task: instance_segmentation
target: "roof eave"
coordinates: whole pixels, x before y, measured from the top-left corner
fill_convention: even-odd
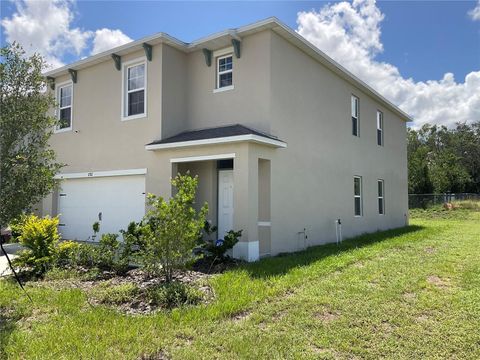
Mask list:
[[[219,39],[223,37],[227,38],[247,36],[252,33],[266,29],[271,29],[281,35],[287,40],[289,40],[306,52],[313,56],[323,64],[354,86],[358,87],[377,100],[397,115],[406,122],[413,121],[411,117],[367,84],[331,58],[312,44],[302,36],[283,23],[277,17],[269,17],[269,18],[234,29],[225,30],[197,40],[190,43],[183,42],[165,33],[158,33],[89,57],[60,68],[46,72],[45,76],[53,77],[68,74],[68,69],[73,69],[77,70],[103,61],[110,60],[112,54],[124,55],[142,49],[142,43],[149,43],[153,45],[161,43],[165,43],[185,52],[193,52],[216,42]]]
[[[43,75],[47,77],[54,77],[68,74],[68,69],[73,69],[78,70],[104,61],[111,60],[111,55],[116,54],[122,56],[143,49],[142,44],[144,43],[148,43],[152,45],[163,43],[170,45],[180,50],[186,51],[189,45],[165,33],[158,33],[153,35],[142,38],[111,49],[88,57],[62,67],[45,72]]]
[[[154,143],[145,145],[145,149],[149,151],[161,150],[170,149],[174,149],[199,146],[212,145],[225,144],[243,142],[251,142],[276,148],[286,148],[288,144],[280,140],[277,140],[253,134],[248,134],[246,135],[241,135],[195,140],[166,143],[154,144]]]

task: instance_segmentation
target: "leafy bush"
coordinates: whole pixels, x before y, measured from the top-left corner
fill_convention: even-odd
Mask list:
[[[115,267],[117,254],[120,244],[118,240],[118,234],[106,233],[101,236],[97,250],[98,254],[97,258],[98,260],[98,267],[104,270],[111,270]]]
[[[208,211],[208,204],[204,205],[198,214],[194,207],[195,196],[199,178],[179,174],[171,181],[177,192],[168,202],[163,199],[152,194],[148,194],[148,202],[150,209],[143,221],[143,225],[141,229],[141,238],[145,246],[142,252],[141,260],[147,272],[154,275],[164,274],[167,282],[172,282],[174,269],[183,267],[193,258],[193,250],[204,224],[206,215]]]
[[[132,283],[128,283],[117,285],[113,285],[107,281],[99,285],[92,289],[92,296],[100,302],[100,303],[116,305],[126,303],[130,301],[139,293],[139,289],[136,285]]]
[[[98,251],[96,246],[88,244],[79,244],[76,254],[72,260],[72,264],[76,266],[82,266],[88,268],[92,268],[97,266],[98,262]]]
[[[106,233],[102,235],[98,244],[99,245],[89,244],[79,244],[75,252],[72,252],[70,262],[71,266],[79,266],[91,269],[97,268],[104,271],[113,271],[119,274],[125,273],[128,269],[129,260],[128,257],[123,257],[121,250],[122,247],[117,234]]]
[[[213,258],[214,260],[218,260],[222,261],[230,257],[225,253],[229,250],[232,249],[239,240],[241,236],[243,230],[236,231],[232,230],[228,231],[223,240],[211,241],[206,241],[204,247],[207,257]]]
[[[22,251],[19,256],[15,260],[15,265],[21,267],[31,267],[36,274],[40,275],[53,265],[56,254],[56,246],[60,238],[57,228],[59,221],[58,217],[50,218],[51,217],[40,218],[34,215],[30,215],[24,217],[18,225],[18,229],[21,235],[18,238],[21,245],[25,246],[27,250]]]
[[[171,308],[180,307],[186,305],[194,305],[200,303],[203,297],[201,291],[191,286],[178,282],[170,282],[172,283],[167,283],[151,288],[147,290],[147,297],[153,305],[160,306],[171,309]]]
[[[133,258],[140,252],[145,249],[145,244],[144,240],[142,236],[142,232],[143,222],[136,222],[132,221],[127,227],[127,230],[119,230],[123,238],[123,247],[120,256],[125,259],[133,260]]]
[[[58,244],[56,251],[56,265],[62,267],[66,266],[70,266],[74,264],[74,260],[78,253],[79,249],[81,245],[79,243],[72,241],[65,241]]]

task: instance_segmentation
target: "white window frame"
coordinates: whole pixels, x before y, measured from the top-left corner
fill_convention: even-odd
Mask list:
[[[230,47],[225,49],[219,50],[214,52],[213,55],[215,62],[215,88],[212,92],[215,93],[226,91],[234,89],[233,78],[234,62],[234,58],[233,49],[234,48]],[[219,63],[220,59],[232,56],[232,69],[221,72],[219,70]],[[227,73],[232,73],[232,85],[227,86],[223,87],[220,87],[220,75]]]
[[[354,217],[358,217],[358,218],[363,216],[363,201],[362,197],[363,193],[362,186],[362,177],[360,176],[354,176]],[[358,197],[360,200],[360,213],[359,215],[355,214],[355,201]],[[358,195],[355,194],[355,179],[359,179],[360,181],[360,194]]]
[[[359,110],[360,104],[359,106],[360,101],[359,97],[355,96],[356,95],[351,94],[351,123],[352,129],[351,127],[352,134],[353,136],[360,137],[360,119],[359,121],[360,115],[360,108]],[[356,134],[353,133],[353,119],[357,120],[356,121],[356,130],[357,128]],[[354,107],[353,106],[354,100],[356,105],[355,108],[355,115],[353,112]]]
[[[378,179],[377,182],[377,200],[378,214],[384,216],[385,214],[385,187],[384,183],[385,183],[383,179]],[[381,197],[378,193],[378,186],[381,183],[382,192]],[[381,214],[380,212],[379,201],[383,202],[382,203],[382,208],[383,212]]]
[[[377,130],[376,137],[377,145],[380,146],[384,146],[384,115],[382,111],[378,110],[377,111]],[[379,130],[381,134],[380,140],[381,140],[379,145],[378,140],[378,134]]]
[[[141,57],[122,63],[122,88],[121,97],[122,95],[121,104],[121,120],[125,121],[143,118],[147,118],[147,114],[148,82],[147,83],[148,75],[148,63],[146,57]],[[144,90],[144,113],[128,116],[128,83],[127,85],[128,77],[128,68],[143,64],[144,64],[144,86],[145,87],[133,90],[135,91]]]
[[[67,81],[57,84],[56,83],[55,92],[55,102],[56,104],[55,113],[57,121],[60,120],[60,116],[61,112],[60,110],[64,109],[69,107],[60,108],[60,100],[61,102],[60,93],[61,89],[66,87],[71,86],[71,102],[70,106],[71,110],[70,114],[71,116],[70,121],[70,125],[68,128],[64,128],[60,129],[56,124],[54,129],[54,133],[60,133],[65,132],[72,131],[73,127],[73,114],[74,94],[74,90],[73,81],[69,80],[71,81]]]

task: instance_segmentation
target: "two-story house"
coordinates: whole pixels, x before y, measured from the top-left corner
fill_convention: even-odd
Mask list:
[[[209,219],[218,226],[218,238],[231,229],[243,229],[242,239],[234,249],[234,256],[252,261],[264,256],[304,249],[308,246],[336,241],[338,232],[337,219],[341,220],[343,237],[403,226],[407,223],[406,123],[409,117],[377,92],[342,67],[294,31],[273,17],[253,24],[215,34],[190,43],[185,43],[166,34],[160,33],[84,59],[46,74],[59,104],[54,114],[61,121],[50,141],[60,162],[68,164],[57,177],[62,179],[61,188],[43,201],[43,214],[60,214],[61,224],[60,230],[64,238],[86,240],[91,236],[93,222],[100,220],[102,232],[117,232],[133,220],[140,220],[145,212],[145,193],[154,193],[168,198],[171,194],[170,178],[177,173],[188,171],[199,176],[198,203],[209,202]]]

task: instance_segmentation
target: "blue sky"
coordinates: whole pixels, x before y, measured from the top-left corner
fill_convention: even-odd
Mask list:
[[[372,38],[378,36],[378,42],[364,45],[357,43],[368,38],[355,38],[355,33],[351,38],[352,46],[358,45],[356,50],[368,52],[367,60],[375,65],[386,63],[395,67],[403,80],[412,78],[415,86],[432,81],[442,81],[446,73],[452,73],[456,85],[465,85],[465,77],[471,73],[477,74],[480,69],[480,19],[470,13],[480,2],[474,1],[382,1],[375,4],[367,0],[358,4],[334,7],[334,2],[299,1],[253,2],[178,2],[140,1],[79,1],[66,2],[69,13],[68,29],[77,29],[81,32],[94,32],[102,28],[119,30],[131,39],[136,39],[162,31],[188,42],[221,30],[241,26],[273,15],[294,29],[299,29],[299,12],[316,14],[326,7],[328,11],[316,17],[316,21],[324,25],[335,21],[350,11],[359,19],[342,19],[341,24],[348,35],[351,26],[365,26],[372,34]],[[312,28],[300,33],[334,58],[359,76],[364,75],[368,77],[369,69],[357,69],[332,48],[323,43],[330,41],[312,33]],[[63,63],[69,63],[92,52],[94,35],[84,35],[89,38],[79,52],[58,50],[58,54],[50,54]],[[19,14],[19,6],[28,7],[29,3],[22,0],[18,2],[1,0],[1,20],[11,19],[15,13]],[[13,25],[19,28],[21,23],[11,25],[9,33],[2,25],[2,45],[16,36],[27,43],[30,35],[36,43],[44,40],[33,34],[29,35],[12,29]],[[401,89],[391,96],[398,105],[402,105]],[[377,20],[374,28],[368,26],[368,18]],[[476,117],[480,112],[474,109],[466,115]],[[373,85],[382,81],[372,76]],[[361,9],[366,9],[367,16],[361,16]],[[50,0],[61,4],[65,0]],[[50,22],[42,26],[54,26]],[[33,9],[30,16],[35,17]],[[53,48],[63,48],[57,45]]]

